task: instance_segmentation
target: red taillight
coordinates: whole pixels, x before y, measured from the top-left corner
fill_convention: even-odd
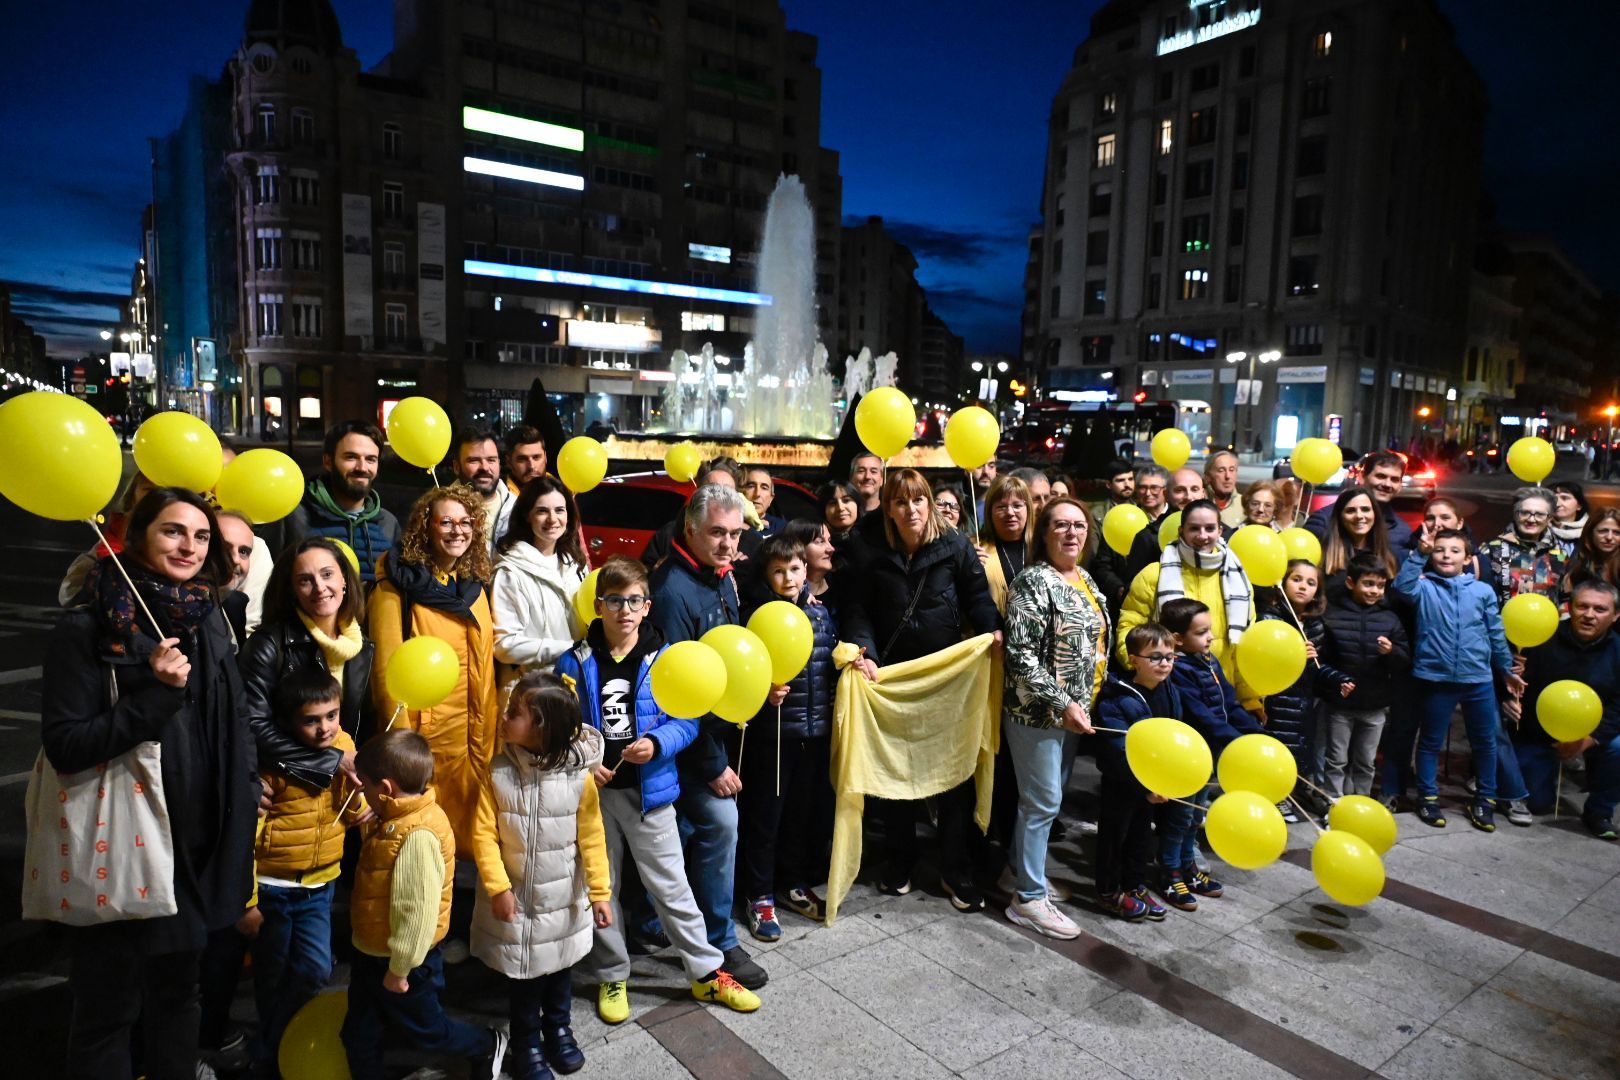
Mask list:
[[[1427,480],[1432,481],[1436,479],[1436,472],[1431,469],[1415,475],[1414,479],[1421,481]]]
[[[1052,449],[1055,445],[1055,438],[1049,436],[1045,441],[1045,445],[1047,449]]]
[[[1494,448],[1487,451],[1487,456],[1497,456],[1498,451]]]

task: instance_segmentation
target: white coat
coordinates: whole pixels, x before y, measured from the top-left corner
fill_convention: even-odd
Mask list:
[[[560,554],[545,556],[529,542],[518,542],[504,554],[494,573],[491,596],[494,625],[494,654],[497,660],[522,672],[551,669],[557,659],[585,632],[573,612],[573,601],[588,570]]]

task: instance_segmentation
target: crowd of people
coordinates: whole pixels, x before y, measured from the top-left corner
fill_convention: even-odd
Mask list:
[[[574,978],[593,985],[604,1022],[629,1019],[630,952],[672,949],[698,1001],[745,1012],[760,1009],[768,975],[739,939],[778,940],[784,914],[823,921],[835,794],[830,783],[839,679],[883,680],[883,668],[992,634],[1004,674],[995,793],[987,832],[975,827],[973,779],[922,802],[884,800],[874,809],[876,889],[904,896],[919,882],[919,823],[932,822],[932,871],[948,904],[972,913],[1000,894],[1008,920],[1054,938],[1080,933],[1047,863],[1078,755],[1095,756],[1101,780],[1075,833],[1095,836],[1096,906],[1113,917],[1156,921],[1224,894],[1197,839],[1211,791],[1173,802],[1143,788],[1126,762],[1124,732],[1150,716],[1185,720],[1218,751],[1243,733],[1269,731],[1295,755],[1303,783],[1279,808],[1290,821],[1326,812],[1319,792],[1370,795],[1445,827],[1437,771],[1460,708],[1473,765],[1462,812],[1481,831],[1553,811],[1568,771],[1585,766],[1584,825],[1608,841],[1620,788],[1620,511],[1590,510],[1578,483],[1518,490],[1508,529],[1479,543],[1449,498],[1430,498],[1416,529],[1393,511],[1404,461],[1382,451],[1363,458],[1333,502],[1312,514],[1294,480],[1239,484],[1236,456],[1218,451],[1199,470],[1110,462],[1090,503],[1075,478],[989,463],[958,487],[865,454],[816,493],[817,517],[790,521],[773,512],[775,479],[724,457],[704,464],[692,495],[639,561],[616,555],[599,566],[590,620],[575,603],[591,568],[575,494],[553,477],[537,430],[460,432],[452,446],[454,483],[423,492],[399,521],[376,489],[385,440],[369,423],[334,426],[298,510],[256,530],[198,494],[133,479],[99,546],[70,568],[44,675],[43,750],[60,772],[87,770],[145,741],[158,741],[174,839],[175,915],[68,929],[73,1003],[68,1070],[75,1077],[193,1077],[201,1051],[221,1061],[243,1043],[254,1075],[275,1076],[280,1034],[347,956],[350,974],[342,1039],[352,1076],[379,1077],[390,1041],[474,1062],[474,1075],[541,1078],[582,1067],[569,1016]],[[715,717],[671,718],[657,704],[648,674],[659,654],[778,599],[799,605],[814,631],[809,664],[767,697],[743,773],[739,729]],[[1258,695],[1235,666],[1235,642],[1266,619],[1297,626],[1309,644],[1306,673],[1282,692]],[[1256,588],[1226,540],[1246,523],[1282,530],[1300,521],[1321,541],[1320,561],[1292,560],[1278,588]],[[508,981],[509,1023],[481,1029],[446,1013],[444,967],[472,956]],[[408,641],[431,635],[455,655],[455,685],[429,709],[395,700],[388,671]],[[1537,693],[1564,678],[1584,680],[1604,700],[1604,721],[1590,738],[1556,744],[1533,721]],[[1550,642],[1518,653],[1502,635],[1501,604],[1526,591],[1550,596],[1566,614]],[[1129,502],[1149,519],[1125,551],[1101,543],[1101,518]],[[230,1006],[249,953],[257,1018],[251,1038],[231,1025]]]

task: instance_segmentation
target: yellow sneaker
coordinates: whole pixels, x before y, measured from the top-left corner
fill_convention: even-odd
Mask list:
[[[599,1016],[605,1023],[616,1025],[626,1021],[630,1015],[626,981],[603,982],[599,984],[597,1008]]]
[[[757,995],[740,984],[728,973],[722,970],[717,972],[713,979],[706,981],[694,981],[691,985],[692,994],[698,1001],[724,1005],[736,1011],[745,1013],[755,1011],[761,1006],[761,1000]]]

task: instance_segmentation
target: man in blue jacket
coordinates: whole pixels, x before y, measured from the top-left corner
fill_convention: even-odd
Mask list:
[[[1609,841],[1618,838],[1612,816],[1620,799],[1620,636],[1612,632],[1620,612],[1620,594],[1614,586],[1594,577],[1576,586],[1570,601],[1570,618],[1561,624],[1551,640],[1524,653],[1525,697],[1521,700],[1508,699],[1502,711],[1517,724],[1513,736],[1530,796],[1529,810],[1544,814],[1555,809],[1561,763],[1585,753],[1590,791],[1582,813],[1583,824],[1596,836]],[[1524,700],[1533,704],[1549,683],[1566,679],[1582,682],[1595,691],[1604,706],[1598,728],[1587,738],[1565,743],[1555,742],[1523,707]]]
[[[1393,510],[1393,501],[1402,490],[1405,462],[1399,455],[1389,451],[1376,451],[1363,456],[1359,462],[1360,482],[1372,492],[1376,507],[1386,526],[1390,549],[1400,555],[1416,549],[1417,537],[1411,526]],[[1309,516],[1304,527],[1324,543],[1332,527],[1331,518],[1334,507],[1330,503]]]
[[[276,553],[312,534],[343,541],[357,554],[361,580],[368,588],[374,583],[377,560],[398,542],[401,529],[395,516],[381,505],[381,499],[375,487],[384,435],[375,425],[362,421],[344,421],[327,430],[323,445],[323,472],[309,482],[302,501],[282,523],[280,547],[275,547]]]

